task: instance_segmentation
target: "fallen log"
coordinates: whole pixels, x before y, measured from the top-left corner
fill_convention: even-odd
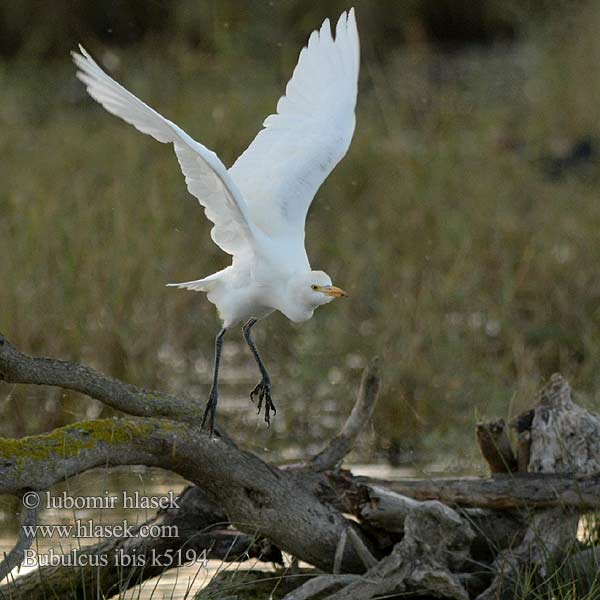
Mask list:
[[[571,547],[574,552],[579,513],[600,507],[600,418],[573,403],[568,385],[560,376],[554,376],[538,397],[536,406],[513,422],[519,437],[515,453],[504,421],[478,425],[476,434],[482,455],[493,473],[491,479],[468,478],[386,481],[354,476],[338,467],[372,412],[379,384],[376,367],[366,370],[354,410],[339,435],[308,463],[278,468],[236,447],[224,431],[212,439],[198,428],[197,407],[187,401],[129,386],[74,363],[29,357],[15,349],[0,336],[0,376],[8,381],[60,385],[85,392],[132,416],[76,423],[47,434],[16,440],[0,440],[0,493],[20,495],[29,489],[44,490],[67,477],[94,467],[139,464],[171,469],[198,486],[186,494],[203,500],[195,511],[156,515],[157,522],[179,520],[186,534],[173,544],[187,544],[195,537],[198,549],[210,547],[213,556],[227,559],[240,540],[253,556],[279,560],[281,549],[321,570],[305,571],[286,592],[289,600],[372,598],[393,594],[416,594],[422,597],[487,600],[514,597],[524,570],[544,582],[551,564],[563,560]],[[0,588],[1,597],[43,597],[40,575],[53,586],[63,579],[84,598],[100,589],[103,593],[122,592],[143,577],[135,568],[125,576],[107,567],[95,574],[95,588],[77,587],[76,576],[59,567],[55,572],[41,569]],[[124,548],[146,551],[132,542],[116,539],[87,548],[85,552],[109,554]],[[3,569],[14,567],[16,551],[10,554]],[[574,565],[598,563],[581,555]],[[166,551],[170,542],[148,541]],[[24,540],[18,540],[17,551],[23,548]]]
[[[503,510],[555,508],[571,508],[583,511],[594,511],[600,507],[600,474],[511,473],[499,475],[486,479],[474,477],[417,479],[385,480],[361,476],[352,476],[352,482],[357,485],[373,485],[387,489],[419,501],[437,500],[454,506]],[[343,474],[333,473],[332,478],[344,477]]]
[[[201,488],[210,502],[219,506],[231,524],[242,532],[267,538],[278,548],[327,571],[333,570],[335,553],[341,535],[352,527],[360,538],[360,529],[329,504],[324,503],[297,478],[236,447],[224,432],[214,439],[200,428],[201,418],[190,418],[200,410],[189,401],[141,389],[104,376],[84,366],[65,361],[31,357],[17,350],[0,335],[0,378],[12,382],[60,385],[87,393],[119,410],[137,415],[147,413],[146,401],[157,410],[159,417],[136,416],[76,423],[45,434],[14,440],[0,439],[0,493],[18,495],[27,490],[44,490],[69,477],[98,466],[137,465],[157,466],[174,471]],[[360,554],[352,544],[346,544],[339,567],[345,572],[363,572],[365,567]],[[370,395],[368,401],[359,396],[358,403],[375,402],[377,385],[362,389]],[[368,381],[374,371],[373,367],[365,376]],[[339,448],[332,455],[340,459]]]

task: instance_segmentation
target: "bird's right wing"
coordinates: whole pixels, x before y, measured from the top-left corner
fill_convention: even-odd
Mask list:
[[[286,94],[278,101],[276,113],[266,118],[263,128],[229,171],[245,198],[253,222],[270,235],[277,238],[303,240],[306,215],[315,194],[328,175],[347,152],[355,127],[355,110],[359,69],[359,41],[354,10],[341,14],[335,29],[335,39],[333,39],[329,19],[325,20],[321,28],[310,35],[308,46],[301,51],[298,63],[286,88]]]
[[[90,95],[104,107],[107,111],[131,124],[140,131],[150,135],[160,142],[173,144],[179,163],[184,174],[189,192],[196,197],[205,209],[206,216],[215,224],[210,234],[215,243],[226,252],[233,255],[253,245],[255,231],[247,213],[247,209],[244,199],[221,161],[215,153],[194,140],[180,128],[147,105],[106,74],[80,45],[80,53],[72,52],[73,60],[78,68],[77,77],[85,84]]]

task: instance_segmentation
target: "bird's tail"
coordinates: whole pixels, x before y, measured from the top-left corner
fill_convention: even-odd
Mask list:
[[[167,284],[167,287],[175,287],[189,290],[199,292],[208,292],[211,288],[211,282],[215,281],[210,276],[203,279],[193,281],[178,283],[171,283]]]

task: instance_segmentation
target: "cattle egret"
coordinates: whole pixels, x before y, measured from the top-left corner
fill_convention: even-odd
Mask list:
[[[232,265],[199,280],[168,285],[206,293],[209,301],[216,305],[223,326],[216,337],[213,380],[202,422],[213,432],[218,395],[218,376],[223,338],[227,330],[243,322],[243,334],[261,373],[261,380],[250,393],[252,401],[257,397],[259,414],[264,403],[264,418],[268,425],[276,410],[271,397],[271,381],[251,335],[254,324],[277,309],[294,322],[308,321],[317,307],[348,294],[334,284],[325,272],[311,269],[304,245],[306,216],[313,198],[322,183],[348,150],[355,127],[355,111],[359,65],[359,41],[354,12],[353,8],[341,15],[336,25],[334,39],[328,19],[310,35],[307,47],[303,47],[284,96],[278,101],[276,114],[268,116],[256,137],[229,170],[214,153],[193,139],[174,123],[163,117],[107,75],[84,49],[72,53],[79,79],[85,84],[90,95],[108,111],[161,142],[172,143],[190,193],[197,198],[213,224],[211,238],[222,250],[232,256]]]

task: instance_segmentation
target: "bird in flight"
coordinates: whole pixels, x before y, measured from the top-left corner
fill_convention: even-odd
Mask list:
[[[306,215],[317,190],[348,150],[354,130],[359,64],[359,42],[354,9],[340,15],[333,37],[329,19],[310,35],[274,114],[267,117],[261,130],[231,168],[227,169],[217,155],[139,99],[106,74],[83,47],[71,54],[78,69],[77,76],[86,86],[88,93],[109,112],[163,143],[172,143],[190,193],[198,199],[212,225],[211,238],[222,250],[232,256],[231,265],[202,279],[169,285],[207,294],[208,300],[216,305],[223,326],[216,337],[213,382],[201,424],[213,432],[218,396],[218,377],[223,339],[226,331],[241,322],[244,336],[261,373],[261,380],[250,393],[251,400],[257,398],[259,414],[263,405],[266,424],[276,410],[271,397],[271,381],[251,335],[251,330],[257,321],[278,310],[295,323],[311,319],[314,309],[348,293],[333,285],[326,272],[311,269],[304,244]]]

